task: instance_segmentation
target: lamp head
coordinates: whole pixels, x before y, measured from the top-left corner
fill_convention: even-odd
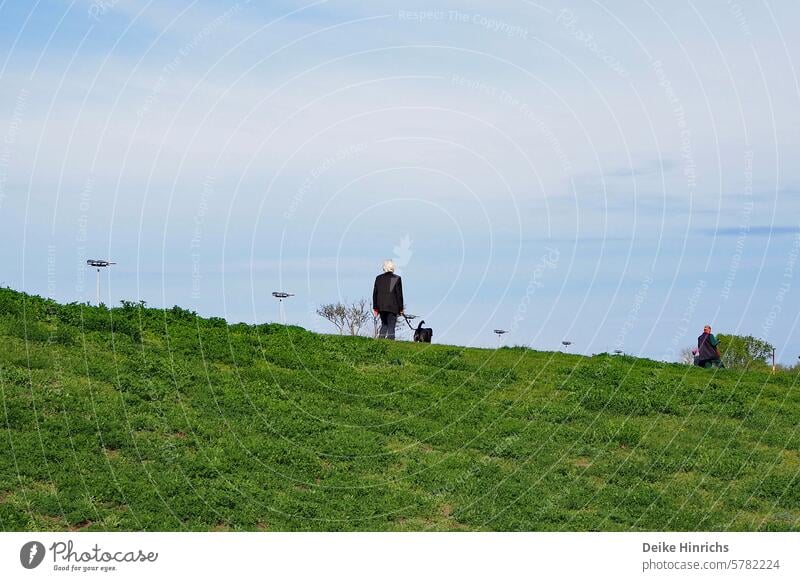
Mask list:
[[[101,267],[107,267],[116,264],[115,262],[111,262],[106,260],[94,259],[89,259],[85,262],[88,266],[100,268]]]

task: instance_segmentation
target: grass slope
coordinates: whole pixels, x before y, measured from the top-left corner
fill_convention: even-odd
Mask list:
[[[522,349],[486,350],[320,335],[290,325],[227,325],[222,319],[203,319],[177,307],[167,312],[133,305],[112,309],[63,305],[2,288],[0,296],[0,529],[14,530],[800,530],[800,463],[798,454],[800,399],[793,375],[758,372],[712,371],[625,357],[584,357]]]

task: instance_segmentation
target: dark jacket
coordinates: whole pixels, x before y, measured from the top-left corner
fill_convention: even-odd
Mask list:
[[[713,334],[707,333],[703,333],[698,338],[698,357],[700,361],[718,359],[719,355],[717,351],[717,346],[719,342]]]
[[[380,275],[376,277],[373,292],[373,309],[398,314],[404,310],[404,304],[401,277],[393,273],[388,272]]]

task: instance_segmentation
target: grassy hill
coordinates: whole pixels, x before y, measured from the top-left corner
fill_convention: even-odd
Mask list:
[[[0,530],[800,530],[800,395],[794,375],[759,372],[713,371],[626,357],[585,357],[517,348],[492,350],[320,335],[293,326],[228,324],[222,319],[202,319],[183,309],[159,310],[128,304],[115,309],[63,305],[2,288],[0,298]]]

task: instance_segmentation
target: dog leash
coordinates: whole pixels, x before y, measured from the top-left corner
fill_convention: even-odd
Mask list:
[[[402,315],[407,324],[412,331],[416,331],[416,330],[410,323],[408,318],[404,314]]]

